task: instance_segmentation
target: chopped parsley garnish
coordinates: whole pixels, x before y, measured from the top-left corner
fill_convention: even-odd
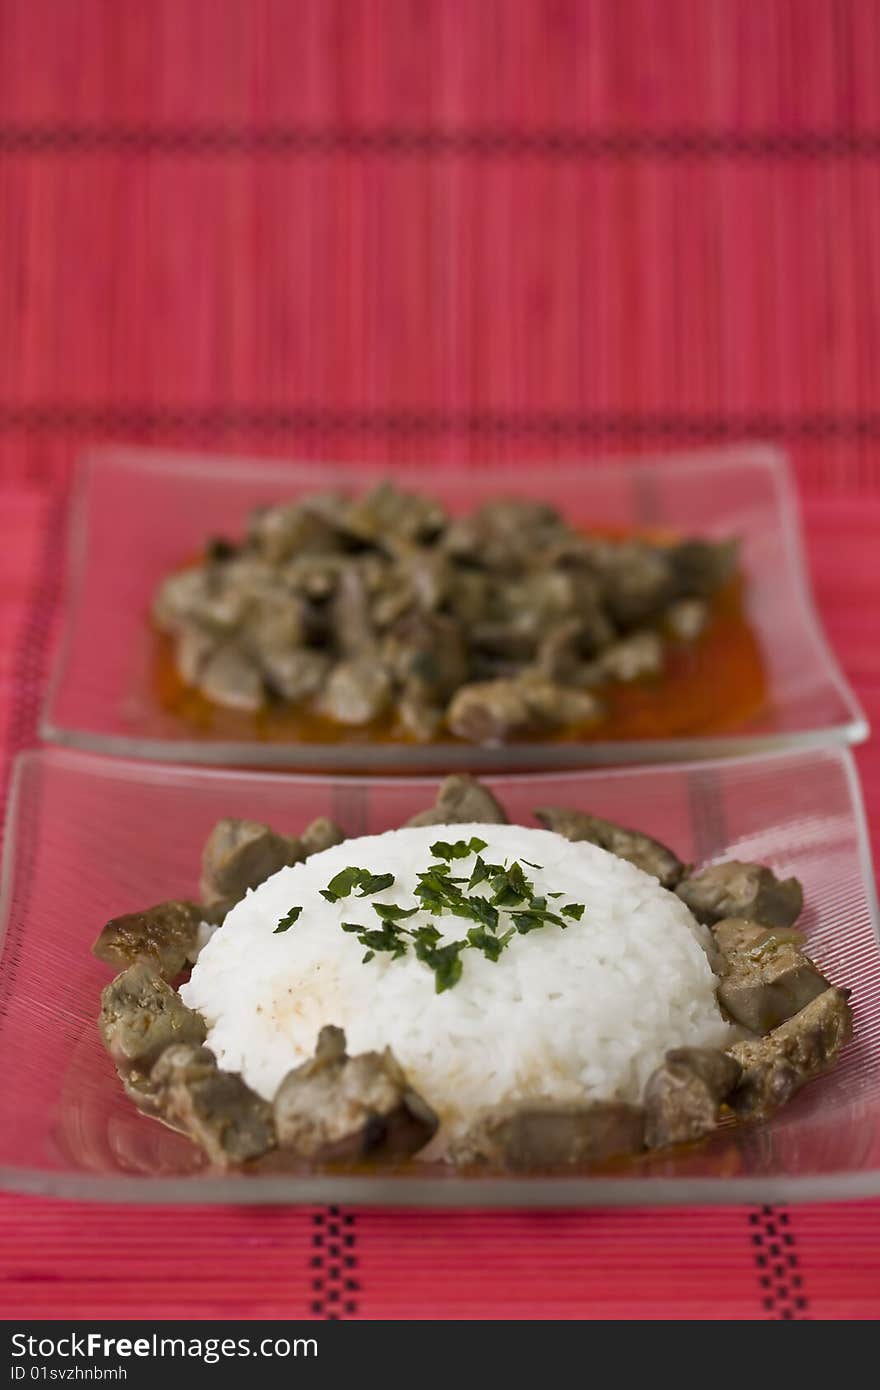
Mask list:
[[[430,851],[436,858],[443,859],[448,861],[467,858],[472,854],[477,854],[487,847],[487,842],[473,836],[468,843],[462,840],[452,843],[439,841],[430,846]]]
[[[302,912],[302,906],[293,906],[285,916],[281,918],[272,934],[277,934],[285,932],[297,921]]]
[[[404,919],[413,916],[416,912],[420,910],[417,905],[409,909],[405,909],[392,904],[373,903],[373,911],[381,918],[388,921],[394,921]]]
[[[354,936],[365,949],[361,962],[368,963],[380,952],[398,960],[410,951],[433,972],[437,994],[452,988],[462,976],[462,953],[468,949],[479,950],[488,961],[497,962],[516,934],[525,934],[551,924],[565,928],[573,921],[581,921],[586,906],[571,902],[561,908],[561,915],[548,908],[546,900],[565,896],[559,891],[540,897],[518,861],[490,864],[480,856],[488,843],[475,836],[467,841],[437,841],[429,847],[436,861],[416,874],[415,904],[409,907],[377,902],[371,904],[380,924],[378,928],[343,921],[341,930]],[[320,893],[329,903],[353,896],[369,897],[394,885],[394,874],[377,874],[352,865],[337,873]],[[472,923],[463,939],[441,944],[444,934],[431,923],[412,928],[406,923],[420,911],[436,918],[447,914]],[[454,876],[451,871],[451,863],[476,856],[469,876]],[[275,932],[287,931],[297,921],[303,908],[294,906],[279,923]],[[488,891],[474,895],[471,890],[484,883]],[[525,859],[521,862],[536,870],[543,867]],[[509,916],[509,924],[501,931],[504,912]]]
[[[335,902],[350,895],[356,887],[361,898],[384,890],[392,885],[395,879],[393,874],[374,875],[368,870],[354,866],[349,866],[341,871],[332,878],[326,889],[319,890],[321,894],[328,902]]]

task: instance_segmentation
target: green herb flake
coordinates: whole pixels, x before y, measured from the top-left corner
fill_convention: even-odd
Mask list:
[[[375,913],[384,921],[396,921],[405,919],[411,917],[421,910],[420,906],[418,905],[409,909],[405,909],[392,904],[373,903],[372,906]]]
[[[585,904],[570,903],[561,909],[563,915],[577,921],[582,919],[585,909]]]
[[[423,942],[417,942],[415,949],[417,958],[425,964],[434,972],[435,982],[435,992],[439,994],[453,987],[461,977],[463,966],[461,959],[461,951],[467,947],[467,941],[455,941],[441,947],[433,946]]]
[[[286,932],[299,918],[302,912],[302,906],[296,906],[291,908],[285,916],[280,919],[272,934],[278,934]]]
[[[430,846],[430,851],[436,858],[448,861],[468,858],[472,852],[467,842],[460,840],[453,843],[442,841],[436,842]]]
[[[382,891],[392,886],[396,877],[391,873],[377,875],[362,873],[358,886],[358,896],[362,897],[369,896]]]
[[[330,902],[334,902],[349,896],[354,888],[360,881],[365,871],[355,866],[349,866],[338,873],[331,879],[326,889],[320,890],[322,896]]]

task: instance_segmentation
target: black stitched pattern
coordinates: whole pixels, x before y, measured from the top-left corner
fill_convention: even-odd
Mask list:
[[[777,1320],[804,1320],[808,1318],[808,1300],[804,1292],[795,1241],[787,1211],[776,1207],[764,1206],[749,1213],[749,1222],[752,1229],[751,1237],[761,1293],[762,1307],[770,1318]]]
[[[591,159],[630,159],[697,160],[721,158],[811,160],[876,157],[880,152],[880,131],[828,129],[743,131],[682,128],[666,132],[553,128],[530,130],[514,127],[455,128],[379,126],[223,125],[163,126],[82,123],[49,125],[9,124],[0,131],[0,153],[50,154],[91,153],[130,155],[152,154],[197,157],[236,155],[294,156],[303,154],[402,157],[538,158],[556,160]]]
[[[360,1288],[357,1277],[356,1223],[352,1213],[343,1213],[337,1206],[331,1206],[313,1215],[312,1256],[310,1261],[312,1298],[310,1309],[314,1317],[326,1320],[338,1320],[354,1316],[358,1310],[357,1296]]]
[[[774,413],[689,413],[468,411],[329,408],[317,405],[275,406],[165,406],[131,402],[104,404],[75,404],[56,401],[21,405],[0,402],[0,431],[112,433],[121,436],[137,434],[246,431],[258,435],[297,432],[392,435],[412,437],[452,433],[480,436],[529,437],[552,440],[589,439],[632,442],[674,440],[719,441],[752,438],[772,438],[803,442],[855,442],[880,440],[880,412]]]

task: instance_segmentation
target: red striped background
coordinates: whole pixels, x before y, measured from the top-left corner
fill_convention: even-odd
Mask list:
[[[0,0],[0,736],[5,758],[32,739],[61,582],[63,508],[71,461],[87,441],[108,438],[315,457],[390,459],[428,469],[451,459],[529,461],[762,435],[788,445],[798,473],[817,595],[826,625],[870,715],[880,715],[880,7],[868,0],[153,0]],[[8,1316],[259,1316],[667,1318],[875,1318],[880,1308],[880,1203],[773,1210],[462,1215],[379,1212],[100,1209],[14,1197],[0,1199],[0,1310]],[[880,758],[871,744],[859,758],[876,837],[880,832]]]

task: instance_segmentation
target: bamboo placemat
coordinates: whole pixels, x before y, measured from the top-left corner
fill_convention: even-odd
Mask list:
[[[0,0],[0,516],[0,732],[5,760],[32,740],[61,593],[64,509],[72,459],[90,441],[110,438],[296,456],[394,460],[422,473],[453,460],[524,462],[763,436],[788,446],[799,477],[817,594],[827,627],[870,715],[880,714],[880,563],[880,8],[854,0],[529,0],[295,0],[164,0],[145,7],[134,0]],[[0,1199],[0,1308],[8,1315],[134,1316],[875,1318],[880,1308],[880,1203],[802,1208],[468,1215],[379,1212],[100,1209],[12,1197]],[[876,839],[880,830],[880,756],[872,745],[858,755]]]

